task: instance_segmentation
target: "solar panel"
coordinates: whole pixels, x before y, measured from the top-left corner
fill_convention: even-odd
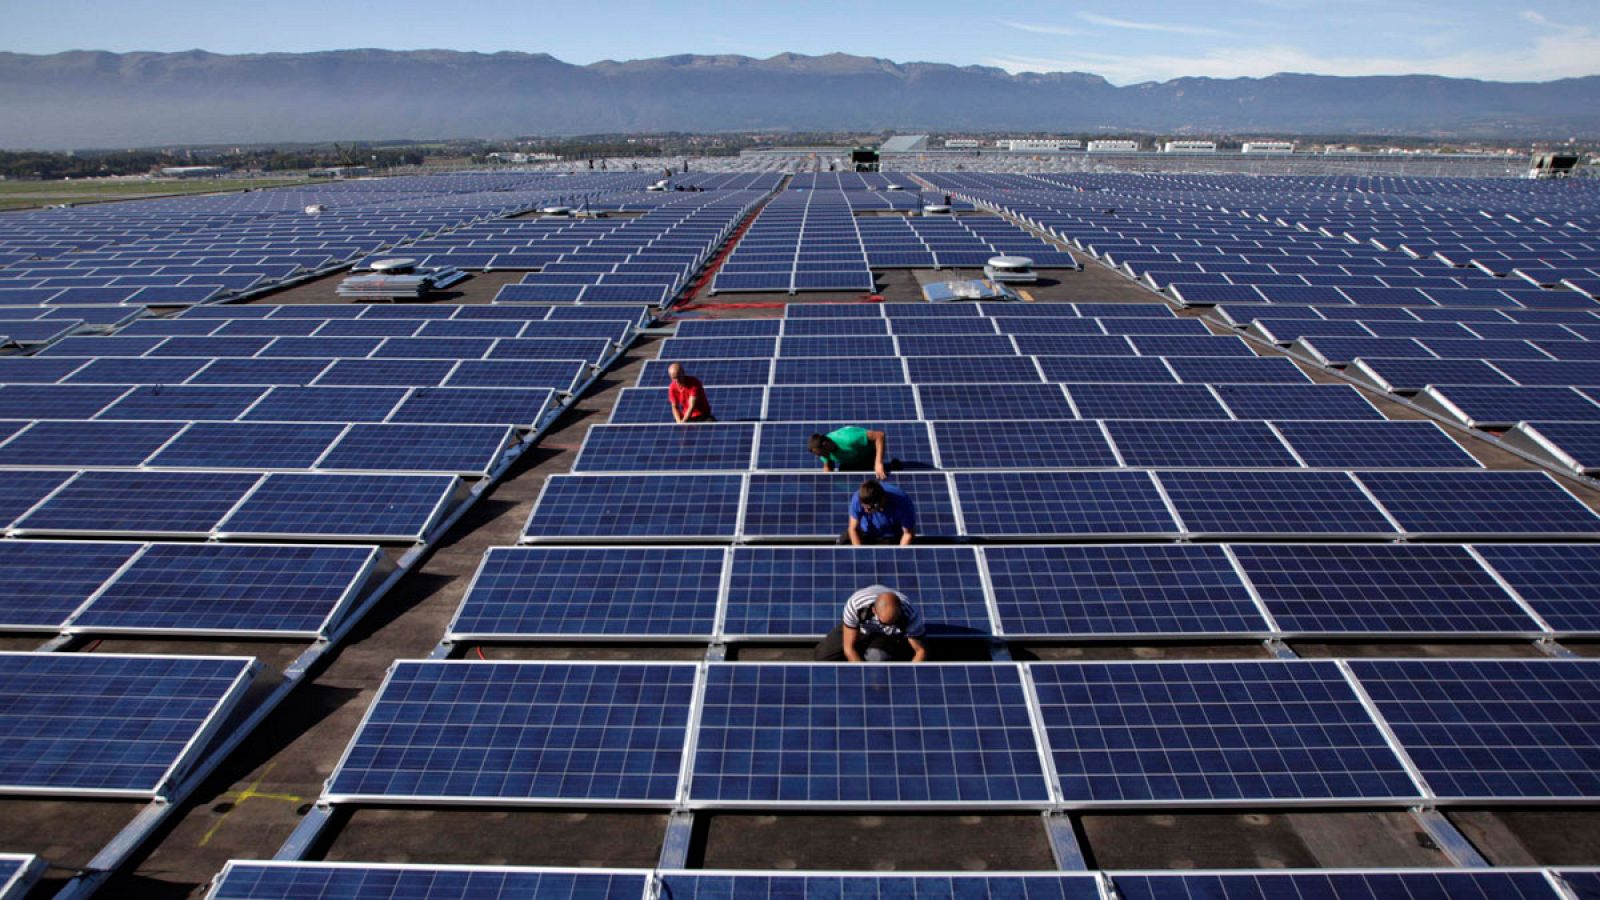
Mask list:
[[[326,471],[360,471],[452,474],[485,477],[492,471],[515,438],[510,426],[370,424],[358,424],[352,426],[317,463],[317,468]]]
[[[346,427],[336,424],[199,422],[192,424],[151,458],[146,465],[157,468],[218,469],[245,471],[292,470],[311,468]]]
[[[1139,355],[1150,356],[1236,357],[1252,357],[1256,355],[1242,339],[1234,336],[1198,335],[1131,335],[1126,338],[1134,347]]]
[[[1021,874],[943,874],[921,873],[911,875],[791,873],[681,871],[660,873],[662,896],[683,900],[711,900],[715,898],[754,898],[803,897],[812,900],[855,900],[859,898],[960,898],[964,900],[1000,900],[1004,898],[1027,898],[1031,900],[1099,900],[1097,881],[1093,875]]]
[[[695,474],[689,475],[553,475],[547,479],[524,531],[525,540],[663,540],[732,539],[736,533],[744,488],[742,475]]]
[[[1130,805],[1179,802],[1260,803],[1307,801],[1391,801],[1417,798],[1420,793],[1336,664],[1330,661],[1149,662],[1034,664],[1029,667],[1064,800],[1070,805]]]
[[[1300,468],[1300,463],[1266,423],[1246,421],[1202,421],[1134,420],[1130,421],[1109,421],[1104,424],[1124,462],[1128,466],[1162,468]]]
[[[1077,417],[1061,388],[1055,384],[920,385],[916,389],[921,405],[922,417],[929,420],[1072,419]]]
[[[904,361],[912,384],[1013,383],[1037,381],[1041,380],[1039,371],[1030,357],[1002,356],[989,357],[974,356],[970,357],[909,357]]]
[[[1016,347],[1021,354],[1034,355],[1131,357],[1136,355],[1127,337],[1121,336],[1070,335],[1052,334],[1024,334],[1013,337]]]
[[[752,465],[756,426],[743,424],[715,424],[673,425],[595,425],[587,433],[572,472],[734,471],[749,469]]]
[[[1009,335],[914,335],[895,338],[900,355],[907,357],[930,356],[999,356],[1014,355],[1018,352]]]
[[[94,416],[129,390],[128,386],[17,384],[0,384],[0,419],[87,419]]]
[[[1483,466],[1437,425],[1426,421],[1298,422],[1275,423],[1276,429],[1306,464],[1312,468],[1365,469],[1398,468],[1460,468],[1479,469]]]
[[[257,387],[141,385],[135,388],[120,400],[109,406],[96,417],[102,420],[204,420],[223,421],[235,419],[249,409],[266,393],[266,389]]]
[[[880,421],[919,419],[915,393],[912,387],[903,385],[867,386],[858,385],[821,388],[806,386],[779,386],[769,389],[763,419],[778,421],[838,420],[842,422],[871,420]]]
[[[206,367],[211,359],[168,358],[113,357],[91,360],[64,379],[64,383],[121,385],[136,384],[177,384],[185,381]]]
[[[1148,472],[1101,471],[1097,472],[963,472],[954,475],[963,521],[968,535],[990,537],[1075,536],[1115,537],[1132,536],[1171,536],[1179,531]]]
[[[690,547],[573,548],[525,547],[488,550],[448,631],[456,641],[536,637],[663,640],[669,638],[709,639],[713,635],[726,551],[722,548]]]
[[[336,803],[363,799],[419,803],[494,801],[501,804],[671,804],[676,798],[697,666],[671,663],[513,663],[396,662],[330,781],[324,798]]]
[[[134,543],[30,541],[0,541],[0,576],[8,586],[0,596],[0,628],[7,630],[53,630],[59,627],[142,547]]]
[[[1338,898],[1342,900],[1412,900],[1418,898],[1473,900],[1550,900],[1554,896],[1552,886],[1540,871],[1440,870],[1377,871],[1366,869],[1358,871],[1248,872],[1117,874],[1112,876],[1117,896],[1126,900],[1187,900],[1202,897],[1212,900],[1267,900],[1271,898]]]
[[[569,339],[535,338],[531,339],[502,339],[496,342],[488,357],[493,360],[528,359],[558,360],[581,359],[591,364],[598,365],[606,361],[618,351],[617,345],[606,339]]]
[[[382,421],[390,415],[399,401],[406,396],[406,389],[396,388],[318,387],[279,386],[273,388],[242,417],[245,421],[278,422],[320,422],[341,423]]]
[[[1448,634],[1481,633],[1538,634],[1539,627],[1463,547],[1429,545],[1346,545],[1234,545],[1232,549],[1247,577],[1282,631],[1306,634]]]
[[[460,388],[417,388],[397,407],[389,418],[389,422],[421,424],[501,425],[519,428],[536,428],[551,411],[552,392],[546,389]]]
[[[1075,384],[1066,388],[1080,417],[1091,419],[1167,419],[1226,420],[1230,416],[1206,385],[1148,384]]]
[[[1050,801],[1017,666],[928,664],[913,666],[743,664],[709,666],[690,786],[690,803],[703,806],[883,807],[1042,806]]]
[[[1359,338],[1313,337],[1299,343],[1300,347],[1317,361],[1326,365],[1345,365],[1358,358],[1366,359],[1381,358],[1404,359],[1434,359],[1439,357],[1417,341],[1407,338]]]
[[[1116,468],[1120,462],[1096,422],[1019,420],[1015,421],[946,421],[933,423],[934,434],[938,442],[940,467],[953,469],[1038,468]]]
[[[888,320],[881,318],[791,318],[784,321],[783,335],[793,337],[834,337],[888,335]]]
[[[443,513],[460,482],[450,475],[389,475],[273,473],[218,526],[219,534],[228,537],[295,537],[382,541],[420,541]]]
[[[1559,387],[1469,386],[1448,385],[1430,387],[1424,396],[1428,401],[1469,426],[1480,428],[1509,428],[1522,421],[1561,422],[1565,421],[1600,423],[1600,407],[1577,390]]]
[[[1034,358],[1047,381],[1061,383],[1101,383],[1114,382],[1137,383],[1174,383],[1177,379],[1162,359],[1139,357],[1110,357],[1042,356]]]
[[[1523,385],[1569,386],[1600,386],[1600,362],[1586,361],[1546,361],[1504,360],[1495,362],[1494,368],[1505,373],[1508,377]]]
[[[88,364],[87,360],[71,358],[49,358],[33,356],[0,357],[0,383],[29,383],[44,384],[61,380],[67,378],[77,370]]]
[[[443,383],[458,364],[452,360],[434,359],[341,359],[334,361],[316,380],[316,386],[391,387],[436,386]],[[507,363],[518,367],[522,363]]]
[[[842,536],[847,527],[850,501],[867,475],[862,473],[824,474],[819,472],[804,474],[758,473],[750,476],[741,536],[749,540],[836,538]],[[894,473],[888,482],[902,489],[914,504],[916,516],[915,533],[920,537],[955,537],[959,532],[945,475],[938,473]]]
[[[55,796],[158,797],[192,762],[207,735],[239,697],[253,674],[255,663],[251,658],[160,656],[68,653],[0,653],[0,768],[0,793]]]
[[[769,359],[777,355],[778,340],[774,338],[668,338],[660,344],[657,358],[671,360],[697,360],[747,358],[756,359]],[[868,355],[892,355],[892,348],[888,353],[863,354]]]
[[[282,343],[284,347],[293,346],[293,342],[310,342],[313,347],[318,339],[310,338],[223,337],[175,336],[166,339],[158,346],[151,349],[147,355],[155,357],[252,357],[260,353],[265,356],[279,356],[330,357],[344,355],[339,353],[281,353],[277,344]],[[102,338],[98,340],[115,340],[110,338]]]
[[[901,317],[891,319],[891,332],[897,336],[924,335],[996,335],[994,320],[986,317],[934,317],[920,318]]]
[[[1595,661],[1534,660],[1351,660],[1348,665],[1433,793],[1444,800],[1513,799],[1588,799],[1600,794],[1600,773],[1594,762],[1600,755],[1600,665]]]
[[[1107,333],[1097,319],[1073,317],[1048,317],[1028,316],[996,318],[993,320],[1001,333],[1021,335],[1054,334],[1085,335],[1103,335]],[[1134,319],[1117,321],[1139,321]]]
[[[684,366],[684,371],[701,380],[710,392],[726,386],[765,386],[771,381],[772,361],[764,359],[734,359],[730,360],[703,360]],[[667,371],[673,361],[664,359],[646,360],[637,381],[637,386],[663,388],[670,386],[670,378]],[[903,372],[897,380],[903,382]],[[809,370],[812,366],[804,365],[804,369]]]
[[[1524,341],[1476,339],[1428,339],[1420,341],[1426,348],[1441,358],[1485,359],[1490,361],[1507,360],[1546,360],[1551,357],[1532,344]]]
[[[1600,546],[1587,544],[1534,545],[1525,544],[1481,544],[1474,548],[1477,554],[1556,632],[1600,632],[1600,611],[1593,602],[1600,584]]]
[[[0,854],[0,900],[21,900],[45,872],[45,863],[40,857],[30,854]]]
[[[785,318],[884,318],[884,308],[882,304],[857,302],[809,302],[788,304],[784,308]]]
[[[811,434],[827,434],[844,424],[838,421],[811,421],[807,422],[767,422],[760,425],[759,449],[755,468],[762,470],[818,470],[821,466],[821,460],[810,453],[808,444]],[[936,468],[927,423],[912,421],[885,422],[863,421],[849,424],[885,433],[887,465],[897,461],[902,469],[921,470]]]
[[[375,547],[185,544],[156,544],[142,554],[72,623],[73,630],[88,633],[245,634],[280,637],[320,635],[348,609],[378,562],[380,550]]]
[[[742,638],[820,638],[841,621],[845,600],[861,588],[876,584],[886,585],[906,595],[921,617],[930,638],[990,635],[993,631],[975,550],[964,547],[913,545],[905,547],[737,547],[733,554],[724,633]]]
[[[323,359],[218,359],[188,380],[187,384],[286,385],[305,385],[316,379],[334,361]]]
[[[843,337],[785,337],[778,344],[778,355],[787,358],[836,358],[841,359],[883,357],[893,357],[897,355],[895,339],[885,336],[847,336]],[[664,349],[661,358],[668,358]]]
[[[99,422],[44,421],[35,423],[0,447],[0,467],[64,467],[81,468],[137,466],[184,428],[181,422]]]
[[[1355,362],[1349,375],[1355,375],[1385,391],[1394,392],[1415,392],[1431,384],[1456,385],[1510,385],[1513,381],[1496,368],[1481,360],[1454,359],[1448,360],[1418,359],[1362,359]]]
[[[80,473],[74,480],[13,525],[19,534],[125,534],[158,537],[208,537],[216,524],[257,482],[259,474],[150,471],[91,471]]]
[[[426,320],[409,320],[355,319],[353,320],[332,320],[321,323],[316,329],[316,336],[323,337],[413,337],[421,328]]]
[[[1214,390],[1235,416],[1241,419],[1269,419],[1284,420],[1307,419],[1339,420],[1384,419],[1383,415],[1355,389],[1347,385],[1331,384],[1298,384],[1286,385],[1237,384],[1216,386]]]
[[[1265,357],[1249,359],[1226,357],[1166,357],[1165,361],[1183,383],[1208,384],[1310,384],[1310,378],[1290,360],[1282,357]]]
[[[1083,546],[990,546],[983,552],[1001,626],[1006,635],[1036,637],[1139,635],[1263,634],[1271,630],[1255,606],[1250,593],[1221,547],[1198,545],[1091,545]]]
[[[674,423],[667,390],[660,388],[635,387],[622,389],[612,410],[610,422],[614,424],[653,424]],[[706,392],[714,414],[720,422],[741,421],[760,421],[766,401],[766,389],[759,387],[709,387]]]
[[[707,320],[686,319],[678,322],[673,336],[682,338],[725,337],[775,337],[779,335],[783,324],[781,319],[749,319]]]
[[[1453,536],[1508,535],[1592,536],[1600,531],[1600,518],[1550,477],[1542,472],[1475,471],[1467,472],[1363,472],[1357,477],[1410,536]]]
[[[878,384],[895,385],[907,383],[903,361],[897,357],[875,358],[868,357],[843,360],[824,358],[779,358],[774,363],[771,378],[772,385],[863,385]]]
[[[1314,471],[1163,471],[1158,478],[1188,534],[1214,536],[1394,536],[1397,531],[1347,473]]]
[[[214,884],[208,900],[301,900],[305,897],[339,897],[348,900],[507,900],[536,897],[545,900],[640,900],[650,873],[638,870],[567,869],[472,866],[431,867],[420,865],[230,861]]]

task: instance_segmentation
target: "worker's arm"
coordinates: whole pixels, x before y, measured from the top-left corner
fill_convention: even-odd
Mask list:
[[[907,527],[902,527],[902,536],[899,542],[899,546],[906,546],[911,544],[914,539],[914,529]]]
[[[827,457],[822,457],[822,468],[824,472],[834,472],[832,461]]]
[[[887,454],[886,447],[886,434],[882,431],[872,431],[867,432],[869,441],[873,444],[875,449],[874,466],[875,473],[880,480],[888,477],[885,463]]]
[[[699,392],[691,392],[685,409],[683,417],[680,421],[686,422],[691,420],[694,414],[701,405],[700,396]]]
[[[848,534],[851,544],[855,546],[862,546],[862,540],[859,528],[859,520],[853,516],[849,518]]]
[[[680,413],[679,405],[669,392],[669,405],[672,411],[675,423],[681,424],[685,422],[687,414],[687,408]]]
[[[927,657],[927,648],[925,644],[921,639],[917,638],[908,637],[907,641],[914,651],[914,655],[910,662],[917,663],[926,661]]]
[[[848,661],[857,663],[864,662],[855,646],[859,633],[858,629],[846,626],[842,629],[842,643],[843,651]]]

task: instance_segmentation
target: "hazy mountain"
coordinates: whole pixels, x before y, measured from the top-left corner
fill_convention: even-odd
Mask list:
[[[1060,131],[1127,130],[1149,132],[1395,133],[1462,137],[1583,136],[1600,134],[1600,76],[1541,83],[1500,83],[1426,76],[1338,77],[1284,74],[1258,79],[1188,78],[1116,88],[1099,76],[1079,73],[1009,74],[999,69],[890,61],[837,54],[815,57],[785,54],[761,60],[740,56],[682,56],[576,66],[543,54],[354,50],[305,54],[115,53],[78,51],[49,55],[0,54],[0,147],[54,148],[448,137],[488,137],[638,131],[941,129]]]

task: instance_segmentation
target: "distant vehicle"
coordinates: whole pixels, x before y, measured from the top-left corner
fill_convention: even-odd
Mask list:
[[[989,259],[984,268],[985,276],[992,281],[1006,283],[1033,283],[1037,281],[1037,276],[1033,269],[1033,260],[1027,257],[1017,256],[997,256]]]

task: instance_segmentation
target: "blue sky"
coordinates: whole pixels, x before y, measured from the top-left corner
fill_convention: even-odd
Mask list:
[[[838,51],[893,59],[991,65],[1014,71],[1088,71],[1124,84],[1186,76],[1261,76],[1283,71],[1346,75],[1421,73],[1525,82],[1600,73],[1600,20],[1594,0],[1538,0],[1529,4],[1465,0],[1450,3],[1407,0],[1259,0],[1068,2],[943,0],[782,3],[714,0],[683,4],[604,0],[550,3],[545,0],[397,0],[358,3],[340,0],[5,0],[0,5],[0,50],[43,54],[72,49],[244,52],[329,50],[356,47],[545,52],[574,63],[686,53],[734,53],[762,57],[785,51],[814,54]]]

